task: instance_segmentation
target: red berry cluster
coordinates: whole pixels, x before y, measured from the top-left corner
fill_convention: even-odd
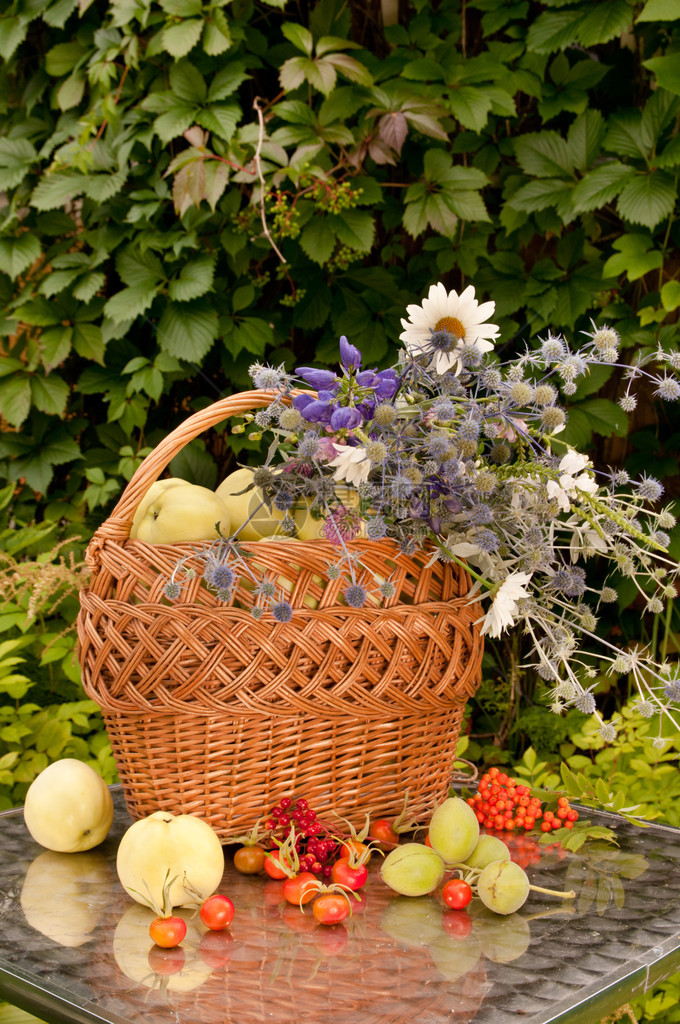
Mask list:
[[[264,827],[280,842],[285,841],[295,829],[295,848],[298,854],[300,869],[327,878],[331,876],[332,867],[331,863],[339,849],[339,844],[331,835],[326,825],[317,818],[317,813],[309,806],[308,801],[302,798],[295,800],[285,796],[269,813],[269,817],[264,821]]]
[[[578,812],[570,808],[568,798],[559,797],[557,812],[544,811],[539,798],[531,796],[531,789],[492,766],[481,778],[477,794],[466,801],[474,810],[480,824],[489,829],[513,831],[522,828],[527,831],[536,827],[541,817],[540,830],[546,832],[562,827],[571,828],[578,817]]]

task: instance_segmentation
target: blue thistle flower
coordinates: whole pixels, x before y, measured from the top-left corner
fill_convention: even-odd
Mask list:
[[[387,530],[387,525],[385,519],[381,516],[377,515],[366,521],[366,535],[369,540],[379,540],[385,537]]]
[[[344,599],[349,607],[356,608],[360,608],[364,606],[367,596],[366,588],[359,584],[354,583],[349,585],[343,592]]]
[[[491,530],[484,528],[477,531],[474,536],[474,540],[481,550],[488,553],[493,553],[498,549],[500,542],[496,534]]]
[[[677,401],[680,397],[680,384],[675,378],[667,376],[657,382],[657,388],[654,393],[657,397],[667,401]]]
[[[180,583],[171,579],[165,585],[163,589],[165,596],[170,600],[176,600],[180,595],[182,589]]]
[[[659,500],[662,495],[664,490],[663,486],[659,481],[652,477],[644,474],[642,478],[637,484],[637,492],[644,500],[650,503],[654,503]]]
[[[288,601],[283,600],[273,604],[271,611],[275,620],[280,623],[287,623],[292,619],[293,615],[292,607]]]

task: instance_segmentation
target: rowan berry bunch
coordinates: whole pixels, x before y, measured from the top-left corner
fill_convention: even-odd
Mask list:
[[[571,829],[578,818],[578,812],[570,808],[568,797],[558,797],[557,811],[544,810],[539,798],[531,796],[531,789],[502,772],[497,767],[493,767],[481,777],[478,792],[466,801],[474,810],[480,824],[489,829],[512,831],[516,829],[530,830],[538,826],[544,832],[564,827]]]
[[[331,875],[333,862],[340,849],[340,845],[325,823],[318,819],[316,811],[310,807],[308,801],[302,798],[296,799],[285,797],[270,812],[263,826],[269,833],[271,839],[276,840],[277,845],[287,840],[294,831],[295,839],[295,849],[298,856],[300,869],[328,879]]]

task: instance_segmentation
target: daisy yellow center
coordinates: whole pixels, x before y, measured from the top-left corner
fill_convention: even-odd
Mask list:
[[[435,331],[445,331],[462,340],[465,338],[465,329],[461,322],[456,318],[446,316],[437,321],[434,328]]]

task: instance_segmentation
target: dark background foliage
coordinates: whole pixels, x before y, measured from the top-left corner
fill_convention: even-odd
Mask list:
[[[368,364],[391,363],[403,308],[439,278],[453,288],[474,283],[480,297],[495,299],[506,348],[528,343],[549,329],[578,337],[594,318],[618,326],[629,358],[639,348],[676,345],[679,298],[677,210],[680,19],[674,1],[448,0],[401,5],[397,24],[383,25],[380,5],[323,0],[316,5],[188,0],[55,0],[14,0],[0,19],[1,186],[7,199],[0,213],[0,300],[5,311],[0,386],[0,472],[12,486],[11,506],[15,521],[99,521],[149,448],[189,411],[246,385],[251,360],[335,363],[340,332],[363,350]],[[677,474],[678,423],[645,400],[635,415],[629,442],[627,419],[615,403],[621,380],[605,371],[586,380],[572,402],[568,440],[585,446],[595,437],[603,461],[631,460],[665,476]],[[193,444],[175,469],[211,485],[233,462],[235,440],[217,436]],[[282,263],[262,231],[262,201],[269,231],[287,261]],[[257,167],[258,110],[266,130]]]

